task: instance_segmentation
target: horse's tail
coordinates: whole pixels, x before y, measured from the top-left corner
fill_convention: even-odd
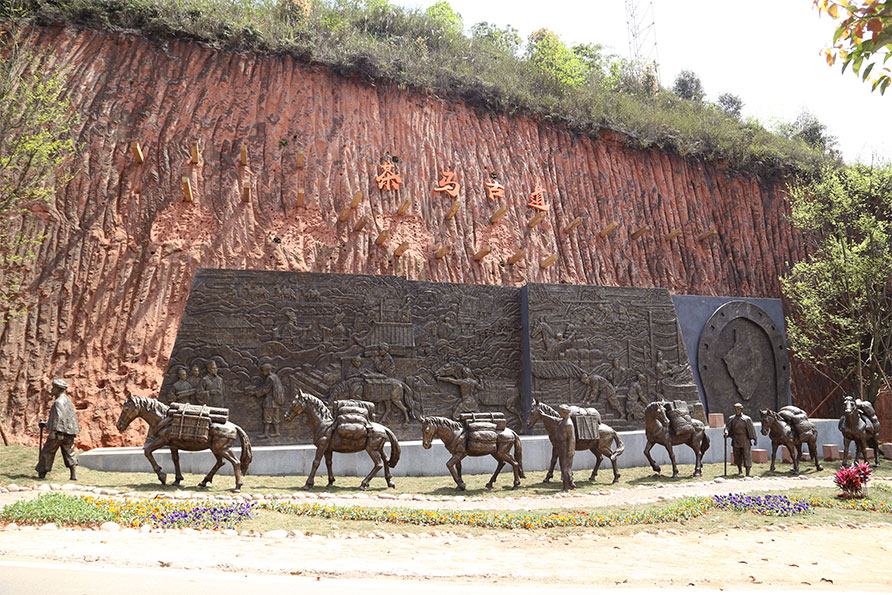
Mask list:
[[[522,446],[521,439],[519,434],[515,433],[514,440],[514,457],[518,464],[518,470],[520,478],[525,478],[525,474],[523,469],[522,456]]]
[[[243,474],[247,474],[249,466],[253,459],[252,447],[247,434],[240,426],[233,424],[235,428],[241,443],[240,469]]]
[[[707,432],[704,427],[701,442],[701,447],[700,451],[701,455],[705,453],[709,448],[710,446],[710,440]]]
[[[616,449],[610,456],[611,461],[615,461],[624,451],[624,444],[620,437],[618,432],[614,431],[613,441],[616,445]]]
[[[391,454],[388,463],[391,468],[394,468],[397,464],[400,458],[401,450],[399,443],[394,433],[388,428],[384,426],[386,434],[390,441],[391,447]]]

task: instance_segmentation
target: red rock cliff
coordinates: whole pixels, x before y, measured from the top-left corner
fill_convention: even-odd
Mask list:
[[[0,408],[8,434],[17,442],[36,443],[37,420],[48,413],[47,380],[65,376],[82,420],[81,446],[116,445],[135,440],[139,430],[122,437],[113,426],[126,391],[149,395],[157,391],[197,266],[406,275],[411,279],[517,285],[528,281],[665,287],[676,293],[778,297],[784,262],[801,258],[802,248],[786,222],[782,184],[662,152],[630,149],[616,133],[593,140],[529,117],[487,114],[440,98],[350,79],[283,57],[227,53],[187,42],[167,42],[95,30],[44,28],[27,32],[23,40],[70,65],[70,92],[81,113],[79,173],[44,214],[29,223],[31,233],[46,235],[30,277],[30,308],[26,316],[0,329]],[[397,170],[403,182],[398,191],[379,191],[374,179],[382,157],[398,157]],[[458,212],[449,218],[454,199],[434,191],[443,170],[453,171],[460,187]],[[505,188],[505,216],[491,224],[499,205],[488,199],[484,185],[493,173]],[[528,226],[536,211],[526,205],[534,186],[541,185],[549,210],[539,225]],[[139,142],[146,160],[136,162],[130,143]],[[189,179],[194,201],[184,202],[183,178]],[[199,146],[200,163],[190,164],[191,145]],[[527,252],[515,265],[506,261],[521,249]],[[452,249],[446,257],[433,257],[441,245]],[[240,145],[247,145],[247,165],[241,165]],[[405,214],[396,214],[405,198],[412,202]],[[604,237],[600,233],[615,220],[620,225]],[[555,253],[557,261],[544,268],[539,263]],[[697,239],[712,228],[718,235]],[[355,232],[363,216],[369,223]],[[582,223],[567,231],[578,216]]]

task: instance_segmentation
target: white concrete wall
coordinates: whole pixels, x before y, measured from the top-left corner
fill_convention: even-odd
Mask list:
[[[315,447],[306,445],[253,447],[254,458],[248,474],[307,476],[315,454]],[[396,476],[436,476],[449,475],[445,465],[450,455],[439,440],[435,440],[430,450],[425,450],[419,441],[401,442],[401,459],[392,473]],[[95,470],[152,473],[151,468],[140,447],[94,449],[80,454],[79,461],[82,466]],[[541,471],[546,469],[550,461],[551,445],[547,436],[522,436],[523,464],[525,471]],[[646,439],[643,431],[620,432],[626,450],[617,460],[621,468],[644,466],[648,464],[643,454]],[[371,470],[371,461],[366,452],[351,454],[334,454],[333,463],[336,476],[364,476]],[[184,473],[205,474],[214,465],[214,458],[210,451],[192,452],[180,452],[181,469]],[[837,428],[837,420],[812,420],[819,428],[818,453],[820,457],[822,444],[836,444],[842,447],[842,437]],[[465,458],[462,463],[464,474],[492,473],[496,461],[490,456]],[[704,458],[704,463],[722,462],[724,453],[722,441],[723,429],[708,429],[711,445]],[[682,475],[690,475],[694,458],[693,451],[684,445],[673,448]],[[592,469],[596,457],[587,451],[575,453],[574,469]],[[173,467],[168,450],[155,451],[154,457],[166,472],[173,473]],[[651,453],[658,465],[670,465],[668,454],[662,446],[656,444]],[[770,449],[770,439],[760,434],[760,423],[756,427],[759,438],[757,448]],[[326,475],[324,460],[317,473],[317,486]],[[220,470],[221,474],[232,474],[232,467],[228,463]],[[606,459],[602,464],[602,471],[610,472],[610,463]],[[671,473],[671,467],[664,469],[663,473]],[[782,464],[782,468],[788,468],[790,464]]]

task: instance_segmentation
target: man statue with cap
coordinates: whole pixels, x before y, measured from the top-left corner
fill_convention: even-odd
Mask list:
[[[42,446],[39,455],[39,459],[35,469],[41,479],[51,470],[56,452],[61,448],[64,465],[70,469],[70,481],[77,481],[76,471],[77,461],[74,449],[74,438],[80,432],[73,404],[65,393],[68,387],[67,383],[60,378],[52,381],[50,392],[55,397],[46,426],[49,431],[48,438]]]
[[[750,475],[752,462],[751,445],[756,446],[757,438],[752,420],[749,416],[743,414],[743,405],[738,402],[734,404],[735,414],[730,416],[726,424],[724,434],[725,438],[730,436],[734,459],[738,469],[738,474],[743,473],[743,466],[746,470],[746,476]]]

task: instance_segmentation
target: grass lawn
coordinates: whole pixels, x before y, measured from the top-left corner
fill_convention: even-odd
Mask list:
[[[468,490],[459,493],[450,476],[426,477],[395,477],[396,490],[387,489],[382,474],[371,482],[368,493],[418,494],[430,496],[462,496],[494,498],[509,496],[537,497],[554,495],[560,491],[559,475],[548,484],[542,483],[545,471],[529,471],[519,490],[511,490],[512,476],[509,470],[503,470],[493,491],[484,488],[490,474],[464,475]],[[116,489],[125,492],[172,492],[180,489],[205,493],[226,493],[235,485],[232,476],[218,474],[210,488],[197,488],[204,475],[186,474],[181,488],[169,485],[173,478],[173,469],[164,468],[168,475],[168,485],[162,486],[146,463],[146,472],[133,473],[97,471],[78,466],[79,484]],[[724,467],[722,463],[704,464],[702,478],[691,478],[693,465],[680,465],[680,477],[673,479],[664,473],[672,471],[666,465],[663,475],[657,475],[648,467],[620,469],[622,476],[618,484],[612,484],[612,471],[602,469],[595,481],[588,481],[590,471],[581,470],[574,473],[578,490],[582,492],[603,491],[660,484],[675,485],[693,482],[707,482],[722,476]],[[37,459],[38,448],[14,445],[0,448],[0,487],[10,484],[29,485],[45,483],[68,483],[68,472],[59,456],[53,469],[44,480],[37,479],[34,469]],[[301,492],[306,478],[302,476],[262,476],[249,474],[244,481],[243,492],[267,494]],[[340,494],[357,492],[360,481],[360,477],[337,477],[334,486],[327,487],[322,466],[322,477],[318,473],[314,492]],[[768,472],[768,464],[755,464],[752,473],[765,477],[788,477],[792,475],[789,464],[778,465],[782,471]],[[817,472],[813,465],[801,465],[801,474],[807,477],[831,476],[839,466],[827,463],[822,472]]]

